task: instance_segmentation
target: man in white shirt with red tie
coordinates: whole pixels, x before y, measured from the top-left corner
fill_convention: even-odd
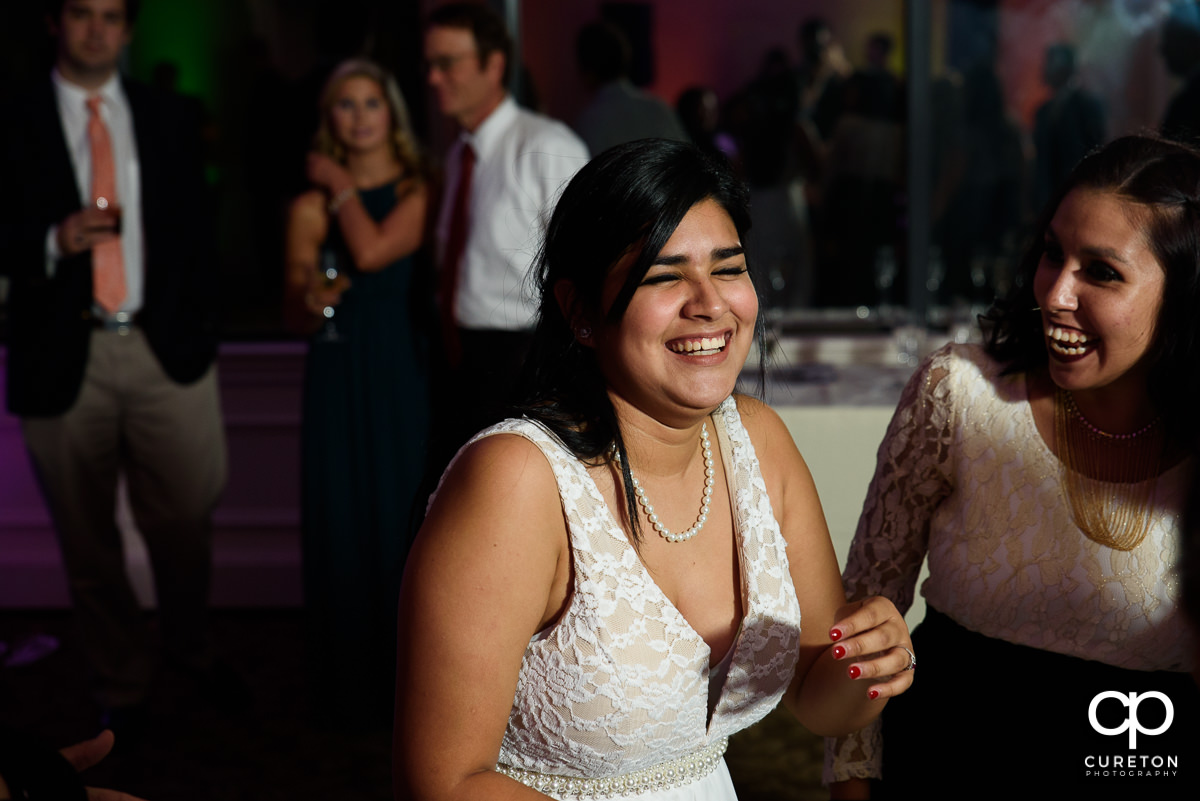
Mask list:
[[[52,75],[18,96],[2,112],[0,234],[5,257],[0,268],[10,276],[7,407],[17,416],[59,538],[76,617],[80,646],[94,673],[94,694],[110,725],[119,726],[142,716],[159,657],[147,622],[127,579],[115,512],[118,475],[124,476],[134,517],[146,544],[154,573],[161,644],[168,660],[204,684],[213,681],[215,668],[206,620],[211,568],[211,514],[226,480],[226,457],[215,375],[217,284],[198,123],[186,101],[121,78],[117,70],[122,51],[132,36],[138,0],[57,0],[50,18],[58,49]]]
[[[502,19],[486,5],[466,2],[438,6],[426,19],[425,54],[429,83],[435,91],[442,113],[454,120],[462,130],[446,159],[445,192],[437,226],[440,304],[451,375],[438,410],[443,417],[440,447],[454,449],[482,427],[502,418],[531,339],[537,300],[531,295],[528,278],[542,240],[544,225],[563,186],[588,159],[587,147],[566,125],[518,106],[507,90],[508,77],[516,62],[510,37]]]

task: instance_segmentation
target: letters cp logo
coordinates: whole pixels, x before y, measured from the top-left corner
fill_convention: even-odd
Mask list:
[[[1157,735],[1166,731],[1173,722],[1174,712],[1172,701],[1164,694],[1155,690],[1140,694],[1133,692],[1125,694],[1114,691],[1106,691],[1098,694],[1091,701],[1088,712],[1089,721],[1093,729],[1099,733],[1110,736],[1114,736],[1129,730],[1129,749],[1135,749],[1138,732],[1148,735]],[[1116,728],[1108,728],[1101,725],[1097,718],[1097,710],[1101,702],[1112,698],[1128,708],[1128,718]],[[1138,713],[1139,703],[1148,698],[1154,698],[1161,702],[1165,710],[1165,717],[1161,725],[1153,729],[1144,728],[1139,722]]]

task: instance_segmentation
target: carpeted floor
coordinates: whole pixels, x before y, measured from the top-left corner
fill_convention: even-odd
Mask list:
[[[243,675],[256,697],[252,709],[241,713],[222,713],[197,702],[193,682],[181,674],[164,670],[154,690],[145,736],[133,744],[120,744],[106,761],[86,773],[90,785],[116,788],[151,801],[290,801],[319,800],[373,801],[390,799],[390,733],[327,731],[315,725],[309,716],[302,659],[301,622],[298,611],[221,611],[214,616],[215,636],[228,662]],[[0,667],[0,725],[27,731],[58,747],[92,737],[97,731],[97,710],[88,698],[86,680],[66,612],[33,612],[0,610],[0,642],[8,644],[8,655],[0,655],[0,666],[23,645],[38,645],[38,636],[58,639],[59,648],[30,664]],[[821,742],[779,709],[760,724],[734,738],[726,758],[742,801],[803,801],[829,797],[819,785]]]

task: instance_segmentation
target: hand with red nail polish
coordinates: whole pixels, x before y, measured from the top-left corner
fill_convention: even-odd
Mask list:
[[[870,683],[869,697],[873,700],[895,696],[907,690],[914,678],[912,648],[907,625],[891,601],[881,596],[875,596],[845,606],[838,610],[833,626],[829,629],[830,639],[838,643],[830,648],[830,654],[834,660],[854,659],[854,663],[845,669],[845,676],[852,681],[867,679]]]
[[[887,699],[903,692],[911,685],[913,672],[904,670],[910,662],[905,649],[912,649],[907,624],[892,602],[882,596],[846,603],[839,584],[830,577],[826,605],[813,604],[812,618],[821,623],[811,628],[808,642],[801,641],[801,661],[794,681],[783,701],[810,732],[835,737],[853,733],[871,724],[881,713]],[[798,588],[797,593],[804,608],[803,591]],[[822,610],[827,617],[821,621],[816,610]],[[810,666],[802,672],[806,657]]]

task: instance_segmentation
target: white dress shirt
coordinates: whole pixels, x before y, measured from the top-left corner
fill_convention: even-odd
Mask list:
[[[538,305],[529,279],[550,214],[562,188],[588,159],[587,147],[566,125],[519,107],[509,96],[472,132],[464,132],[452,147],[447,159],[446,187],[437,227],[439,264],[445,251],[455,190],[458,185],[463,144],[469,143],[477,155],[468,209],[468,232],[459,275],[454,313],[457,325],[469,329],[520,331],[532,328]]]
[[[81,200],[86,204],[91,202],[92,163],[90,142],[87,131],[89,113],[85,101],[94,94],[101,97],[100,113],[109,133],[115,166],[118,203],[122,211],[120,241],[126,278],[127,293],[119,311],[133,313],[142,308],[144,245],[140,194],[141,182],[132,114],[117,73],[94,93],[69,82],[55,69],[51,74],[63,131]],[[52,226],[47,235],[46,246],[48,274],[54,275],[57,260],[62,256],[57,240],[57,226]]]

